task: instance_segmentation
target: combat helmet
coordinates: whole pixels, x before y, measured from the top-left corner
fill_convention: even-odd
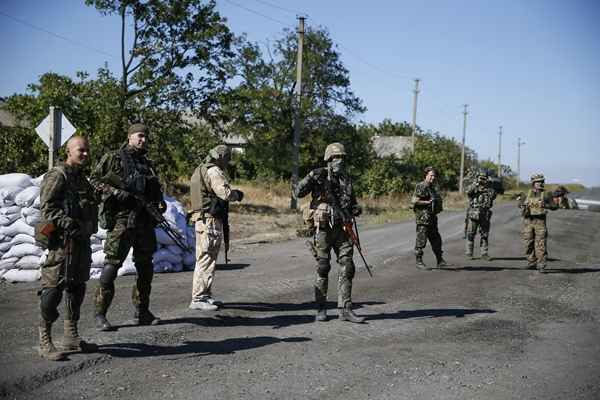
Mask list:
[[[212,159],[217,160],[231,159],[231,151],[229,147],[226,145],[222,144],[216,146],[209,151],[209,155]]]
[[[531,175],[530,180],[531,183],[540,182],[544,182],[545,180],[545,178],[543,174],[539,173],[534,173],[536,174]]]
[[[487,182],[489,179],[488,175],[484,173],[478,173],[477,175],[477,179],[481,181],[481,180],[485,180]]]
[[[334,156],[338,155],[341,156],[345,156],[346,154],[345,149],[343,144],[336,142],[328,145],[326,148],[324,156],[324,159],[327,163]]]

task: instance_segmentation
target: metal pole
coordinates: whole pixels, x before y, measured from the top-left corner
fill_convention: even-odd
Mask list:
[[[416,125],[417,105],[419,89],[419,85],[420,79],[416,78],[415,81],[414,97],[413,102],[413,106],[412,127],[412,134],[411,149],[411,153],[414,154],[415,150],[415,141]]]
[[[465,104],[463,113],[464,117],[463,124],[462,143],[461,148],[461,161],[460,168],[459,189],[459,193],[464,193],[464,174],[465,152],[465,146],[466,130],[467,114],[468,114],[467,110],[468,104]]]
[[[498,178],[501,178],[502,174],[501,168],[502,170],[501,163],[501,157],[502,137],[502,126],[500,126],[499,129],[499,136],[498,155],[498,174],[497,172]]]
[[[519,136],[517,146],[518,150],[517,155],[517,187],[521,186],[520,185],[520,175],[521,177],[520,170],[520,150],[521,146],[525,144],[525,142],[522,142]]]
[[[58,147],[57,144],[59,140],[61,132],[61,125],[62,113],[58,107],[50,106],[49,117],[49,131],[48,142],[49,144],[48,149],[49,153],[48,164],[49,171],[54,165],[56,161],[56,151]]]
[[[304,26],[305,16],[298,16],[298,31],[297,68],[295,102],[294,125],[293,145],[292,166],[292,191],[290,205],[291,209],[298,209],[298,200],[296,196],[296,191],[299,179],[299,156],[301,129],[302,120],[301,119],[301,106],[302,84],[302,56],[304,37]]]

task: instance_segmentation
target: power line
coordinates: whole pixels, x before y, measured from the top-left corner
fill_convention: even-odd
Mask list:
[[[262,0],[253,0],[255,1],[262,4],[269,6],[294,15],[300,15],[307,16],[307,14],[299,11],[298,10],[294,10],[277,5],[268,1]]]
[[[264,18],[280,24],[287,27],[291,24],[287,23],[267,15],[254,10],[230,0],[224,0],[228,3],[245,10],[251,13],[255,14]]]
[[[104,51],[90,46],[82,42],[77,41],[45,29],[37,26],[1,11],[0,10],[0,15],[1,15],[14,21],[21,24],[33,29],[47,34],[67,42],[73,45],[108,56],[112,58],[120,58],[112,54]]]

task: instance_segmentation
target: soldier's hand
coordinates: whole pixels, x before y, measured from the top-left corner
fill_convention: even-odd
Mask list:
[[[357,217],[361,215],[363,211],[361,206],[357,204],[353,206],[352,207],[352,215],[355,217]]]
[[[244,194],[241,190],[235,189],[233,189],[232,192],[233,201],[237,201],[239,202],[243,200]]]
[[[112,194],[118,201],[122,201],[122,202],[126,201],[130,198],[130,194],[126,191],[119,189],[115,189]]]
[[[71,218],[70,217],[65,228],[65,229],[68,233],[70,236],[75,237],[82,236],[82,230],[80,224],[75,220]]]

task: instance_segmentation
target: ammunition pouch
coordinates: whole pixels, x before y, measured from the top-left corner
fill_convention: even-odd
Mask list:
[[[304,224],[310,226],[310,227],[314,226],[315,223],[314,218],[315,210],[308,206],[302,210],[302,216]]]
[[[316,209],[314,209],[313,219],[315,225],[327,224],[330,220],[332,210],[328,203],[319,203]]]
[[[470,210],[469,208],[468,215],[469,219],[477,221],[480,219],[481,215],[480,210],[471,208]]]

